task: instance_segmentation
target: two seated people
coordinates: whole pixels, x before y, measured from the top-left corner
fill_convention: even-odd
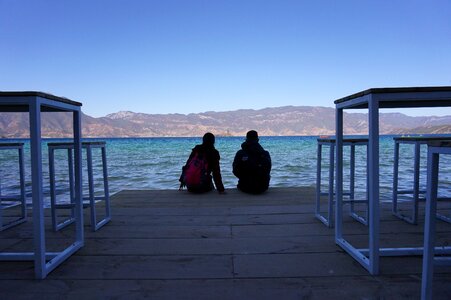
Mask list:
[[[265,192],[269,186],[271,166],[271,158],[269,152],[263,149],[259,142],[258,133],[253,130],[246,133],[246,140],[241,144],[241,149],[236,153],[233,164],[233,173],[238,179],[238,189],[244,192],[254,194],[259,194]],[[190,192],[199,193],[210,191],[214,188],[212,178],[219,193],[225,193],[221,175],[219,163],[220,157],[219,152],[214,148],[215,138],[212,133],[206,133],[203,137],[203,143],[194,147],[184,167],[179,180],[181,190],[185,185]]]

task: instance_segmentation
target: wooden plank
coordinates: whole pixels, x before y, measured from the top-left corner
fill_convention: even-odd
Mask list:
[[[198,225],[210,226],[221,225],[240,225],[263,224],[274,224],[307,223],[315,222],[311,214],[294,214],[269,214],[265,215],[255,214],[231,215],[218,216],[210,215],[201,216],[197,215],[167,216],[152,216],[151,218],[148,216],[133,216],[133,217],[121,215],[115,215],[112,225],[116,226],[133,225],[142,225],[146,226],[153,225],[177,225],[181,226]]]
[[[328,228],[318,221],[317,223],[297,224],[279,224],[241,225],[232,225],[233,236],[238,237],[275,236],[290,236],[323,235],[334,235],[333,229]],[[396,220],[396,221],[381,222],[380,229],[381,234],[396,234],[422,232],[422,227],[411,225],[401,221]],[[343,232],[344,236],[368,233],[368,228],[365,226],[357,222],[346,222],[343,227]],[[442,222],[442,224],[437,223],[437,232],[449,232],[450,228],[449,224]]]
[[[366,275],[367,271],[353,260],[350,256],[345,253],[330,253],[274,254],[234,255],[234,271],[236,277],[254,278],[265,277],[273,277],[278,278],[283,277],[326,276],[347,276]],[[385,275],[396,275],[421,274],[422,261],[422,257],[384,257],[381,261],[381,273]],[[398,265],[403,265],[402,269]]]
[[[344,279],[335,277],[313,277],[272,279],[258,279],[168,280],[109,280],[107,286],[104,280],[56,280],[48,279],[41,281],[0,280],[0,286],[2,286],[2,296],[6,299],[33,299],[45,295],[46,299],[61,299],[62,295],[68,299],[100,299],[104,298],[125,299],[191,299],[195,300],[224,299],[257,299],[261,300],[286,299],[380,299],[419,299],[418,279],[413,280],[410,276],[375,277],[369,276],[352,276]],[[434,299],[449,299],[448,288],[451,277],[437,275],[434,284]]]
[[[224,278],[232,278],[233,268],[231,256],[211,255],[206,255],[190,256],[186,255],[170,256],[138,256],[134,255],[122,256],[83,256],[77,255],[72,257],[51,273],[48,277],[50,279],[60,279],[64,280],[69,279],[102,279],[106,280],[115,279],[171,279],[175,280],[179,279]],[[0,279],[34,279],[34,271],[31,263],[23,262],[2,262],[0,265]]]

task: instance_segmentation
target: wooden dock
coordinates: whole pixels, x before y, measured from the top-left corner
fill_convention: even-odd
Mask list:
[[[310,188],[274,188],[259,196],[247,195],[235,190],[228,190],[225,196],[214,192],[198,195],[169,190],[122,191],[112,197],[113,221],[97,232],[91,232],[86,209],[85,246],[43,280],[35,280],[32,262],[0,262],[0,299],[189,299],[419,299],[421,282],[422,257],[382,257],[380,276],[372,276],[334,243],[334,229],[327,228],[314,217],[314,190]],[[423,246],[423,219],[417,227],[401,221],[391,215],[390,207],[387,203],[381,209],[381,247]],[[23,251],[32,249],[32,218],[29,222],[0,233],[0,251]],[[436,267],[434,278],[434,299],[451,299],[451,268]],[[345,218],[344,233],[351,241],[363,248],[367,247],[367,228],[350,218]],[[70,241],[73,229],[69,228],[53,234],[47,217],[47,244],[51,251]],[[437,226],[439,245],[451,245],[451,224],[438,221]]]

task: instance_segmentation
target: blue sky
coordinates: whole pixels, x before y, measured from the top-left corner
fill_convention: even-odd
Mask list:
[[[89,115],[97,117],[122,110],[150,113],[184,113],[272,107],[287,105],[308,105],[333,107],[334,100],[362,90],[375,87],[451,85],[451,0],[314,1],[180,0],[121,1],[117,0],[0,0],[0,90],[39,90],[83,102],[83,111]],[[451,114],[451,111],[437,109],[429,111],[407,110],[408,114]]]

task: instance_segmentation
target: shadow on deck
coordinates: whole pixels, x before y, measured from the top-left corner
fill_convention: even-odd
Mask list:
[[[0,299],[63,299],[98,299],[102,298],[131,299],[358,299],[420,299],[422,257],[381,257],[381,276],[372,276],[334,243],[334,229],[328,229],[314,217],[314,190],[310,188],[274,188],[261,196],[245,195],[236,190],[229,190],[225,196],[214,192],[198,195],[169,190],[122,191],[112,197],[113,221],[97,232],[91,231],[85,214],[85,246],[42,281],[35,280],[32,262],[0,262]],[[417,226],[404,223],[391,215],[389,204],[381,208],[381,247],[410,246],[421,246],[423,242],[423,219]],[[0,233],[0,251],[22,251],[32,249],[32,219],[27,223]],[[434,278],[434,299],[451,299],[451,268],[436,267]],[[344,224],[344,233],[353,243],[367,248],[367,228],[347,217]],[[56,249],[65,243],[70,243],[71,227],[55,234],[51,231],[48,217],[47,246]],[[439,245],[450,244],[451,223],[437,222]]]

